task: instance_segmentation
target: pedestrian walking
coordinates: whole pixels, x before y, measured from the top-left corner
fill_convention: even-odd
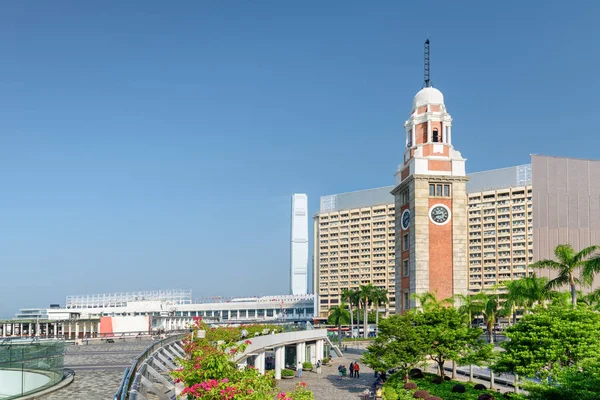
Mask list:
[[[320,375],[321,373],[321,360],[318,360],[317,363],[316,368],[317,366],[317,374]]]
[[[300,379],[302,376],[302,363],[300,362],[298,362],[297,370],[297,374]]]
[[[354,377],[354,364],[352,361],[349,366],[350,376],[351,378]]]
[[[359,378],[359,374],[360,368],[358,362],[354,363],[354,376],[355,378]]]

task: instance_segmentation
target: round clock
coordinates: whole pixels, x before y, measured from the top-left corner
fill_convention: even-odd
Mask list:
[[[445,205],[441,204],[436,204],[430,208],[429,217],[432,222],[437,225],[444,225],[450,220],[451,216],[451,212],[449,208]]]
[[[402,230],[407,230],[410,224],[410,212],[407,208],[406,210],[404,210],[401,216],[401,224]]]

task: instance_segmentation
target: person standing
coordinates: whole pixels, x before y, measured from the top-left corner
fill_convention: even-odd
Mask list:
[[[360,368],[358,362],[354,363],[354,376],[355,378],[359,378],[359,374]]]
[[[316,369],[317,367],[317,374],[320,375],[321,373],[321,360],[317,360]]]
[[[352,361],[349,366],[349,369],[350,375],[349,375],[351,378],[354,377],[354,364]]]
[[[299,360],[297,368],[297,372],[298,378],[301,378],[302,376],[302,364]]]

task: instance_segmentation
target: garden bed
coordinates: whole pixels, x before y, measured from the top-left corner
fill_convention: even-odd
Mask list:
[[[497,400],[508,398],[518,400],[527,399],[522,395],[518,395],[514,393],[509,393],[506,398],[505,395],[499,392],[491,390],[476,390],[473,384],[466,382],[462,382],[447,380],[439,384],[433,383],[436,377],[439,379],[439,375],[425,373],[423,378],[412,378],[409,380],[417,385],[417,389],[408,390],[404,388],[404,382],[402,378],[399,374],[395,374],[390,377],[384,385],[384,400],[404,400],[413,399],[414,393],[418,390],[427,390],[431,396],[435,396],[445,400],[477,400],[483,394],[490,394]],[[463,385],[465,389],[464,393],[455,393],[451,391],[455,385]]]

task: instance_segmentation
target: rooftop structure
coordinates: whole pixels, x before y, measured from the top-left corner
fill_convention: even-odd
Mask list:
[[[192,290],[173,289],[173,290],[140,291],[134,292],[109,293],[88,295],[72,295],[66,297],[66,309],[81,308],[125,307],[128,302],[137,301],[160,301],[169,304],[192,304]]]
[[[323,196],[320,199],[320,213],[325,213],[350,209],[356,208],[371,207],[375,205],[388,204],[394,204],[394,196],[390,193],[394,186],[386,186],[378,188],[357,191]]]
[[[516,187],[530,186],[532,183],[532,167],[530,163],[523,165],[515,166],[504,168],[477,172],[469,174],[469,180],[467,183],[467,192],[471,193]]]

